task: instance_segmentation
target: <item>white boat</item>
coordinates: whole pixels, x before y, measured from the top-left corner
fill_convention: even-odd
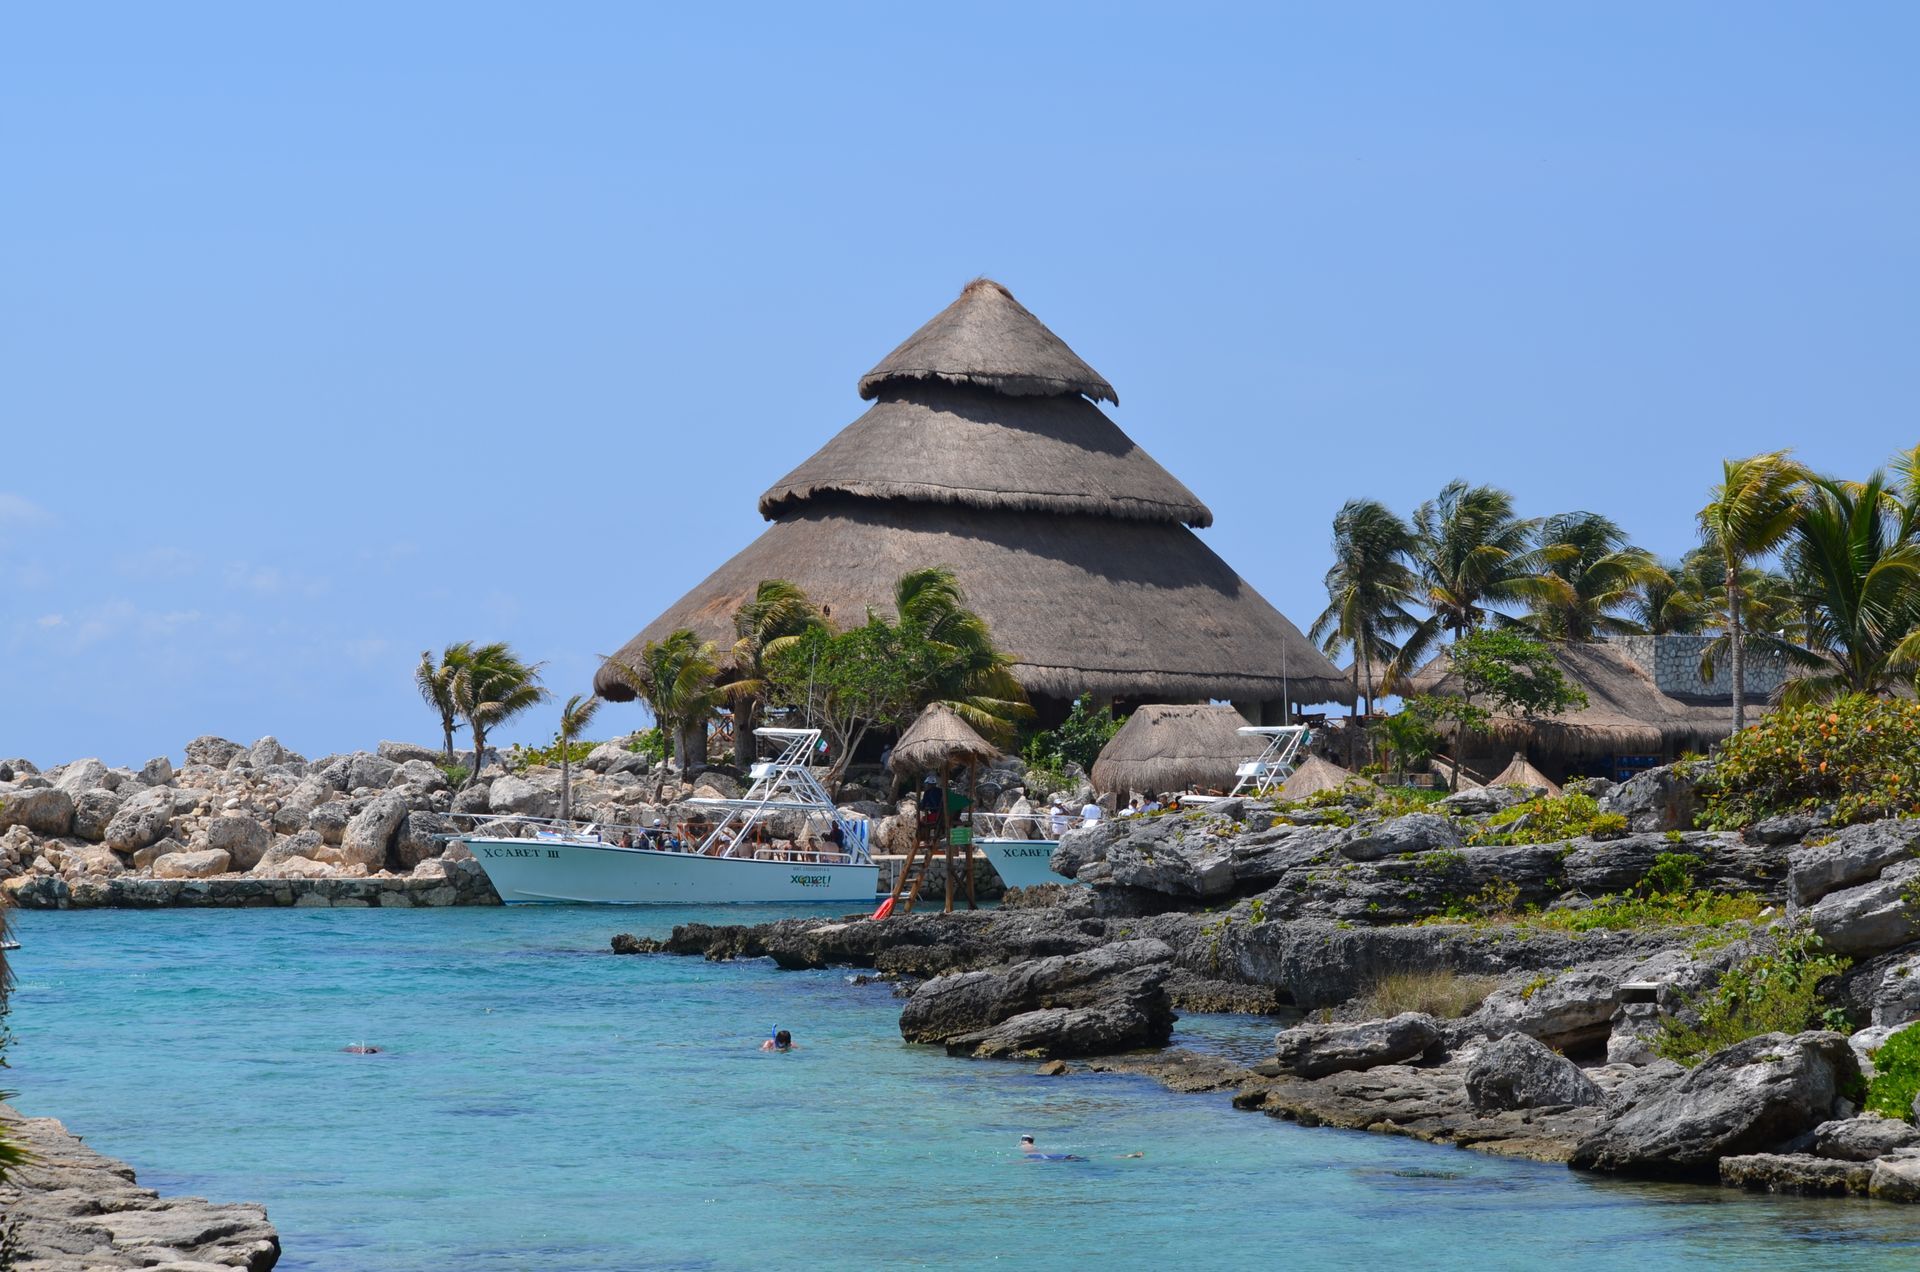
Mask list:
[[[1304,744],[1309,731],[1306,725],[1284,725],[1280,726],[1243,726],[1236,731],[1241,735],[1265,740],[1264,749],[1256,758],[1242,762],[1236,769],[1236,783],[1227,796],[1188,794],[1178,797],[1181,805],[1202,805],[1244,795],[1263,797],[1275,793],[1294,772],[1296,757]]]
[[[1022,834],[1055,833],[1053,818],[1045,812],[1031,814],[974,814],[975,844],[987,858],[1007,887],[1028,887],[1040,884],[1077,884],[1074,880],[1053,871],[1050,865],[1051,855],[1059,845],[1057,834],[1050,838],[1029,838]],[[1064,819],[1071,825],[1079,825],[1080,818]]]
[[[873,903],[879,874],[867,848],[866,821],[843,818],[807,763],[821,734],[815,729],[761,728],[755,735],[781,745],[779,758],[753,765],[751,789],[739,799],[697,799],[686,802],[725,815],[696,841],[685,841],[654,828],[589,825],[495,816],[473,831],[452,836],[469,847],[505,903],[695,904],[793,902]],[[843,848],[835,852],[780,847],[756,840],[754,829],[775,811],[829,818],[840,826]],[[508,825],[517,833],[496,836],[488,831]]]

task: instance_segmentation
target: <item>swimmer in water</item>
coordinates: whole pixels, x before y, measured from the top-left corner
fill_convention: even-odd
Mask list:
[[[761,1051],[770,1051],[787,1052],[797,1049],[789,1031],[782,1029],[776,1031],[772,1037],[762,1043],[760,1047]]]
[[[1074,1154],[1045,1153],[1038,1150],[1032,1135],[1021,1135],[1020,1140],[1020,1150],[1024,1159],[1028,1161],[1069,1162],[1082,1162],[1088,1159]]]

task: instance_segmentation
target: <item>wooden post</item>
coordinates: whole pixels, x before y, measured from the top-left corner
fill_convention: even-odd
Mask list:
[[[924,846],[924,862],[914,881],[905,903],[903,913],[911,914],[925,880],[925,875],[931,864],[933,847],[930,839]],[[915,850],[909,859],[909,865],[922,856],[922,846],[916,838]]]
[[[955,892],[953,872],[953,860],[951,834],[952,828],[952,816],[950,794],[950,781],[951,769],[948,763],[942,763],[940,788],[942,845],[944,852],[945,878],[945,896],[944,913],[952,913]]]
[[[969,834],[964,856],[967,907],[970,911],[977,910],[973,862],[974,844],[973,831],[977,824],[978,800],[978,759],[970,760],[968,792],[969,800]]]

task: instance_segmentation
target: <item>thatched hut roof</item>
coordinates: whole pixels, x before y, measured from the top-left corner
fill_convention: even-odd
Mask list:
[[[1304,799],[1314,794],[1350,786],[1372,789],[1374,783],[1318,756],[1309,755],[1288,778],[1276,795],[1277,800],[1290,802]]]
[[[761,496],[759,511],[771,520],[815,497],[834,494],[962,505],[973,508],[1039,511],[1173,522],[1205,528],[1213,522],[1211,511],[1082,395],[997,399],[961,388],[937,384],[904,386],[874,406]]]
[[[1093,785],[1104,793],[1124,794],[1130,791],[1148,793],[1177,792],[1196,784],[1204,788],[1228,789],[1235,783],[1237,766],[1262,752],[1262,741],[1237,732],[1247,721],[1231,706],[1149,704],[1138,708],[1098,755],[1090,775]]]
[[[868,609],[890,613],[894,582],[907,571],[936,565],[951,570],[1028,692],[1066,699],[1088,692],[1101,697],[1310,702],[1351,701],[1353,694],[1325,656],[1186,527],[1209,525],[1212,514],[1187,488],[1140,449],[1088,399],[1115,399],[1110,387],[1001,287],[983,279],[863,378],[860,391],[877,405],[763,495],[760,509],[774,524],[612,656],[635,664],[643,645],[684,627],[723,648],[732,645],[732,616],[764,579],[788,579],[842,625],[861,622]],[[594,678],[600,695],[624,702],[634,691],[610,665]]]
[[[1182,526],[1011,511],[988,518],[961,507],[847,500],[828,506],[817,500],[804,515],[782,518],[654,621],[613,657],[638,666],[642,645],[684,627],[724,649],[733,642],[732,615],[766,578],[794,582],[837,623],[858,624],[869,607],[891,615],[893,583],[910,569],[939,564],[955,572],[970,606],[988,620],[996,644],[1014,659],[1013,672],[1030,693],[1264,701],[1288,696],[1299,702],[1347,700],[1347,686],[1311,643],[1198,538]],[[601,696],[624,702],[633,692],[612,668],[603,666],[594,683]]]
[[[948,706],[937,702],[929,705],[902,735],[891,751],[889,766],[897,776],[939,771],[956,764],[987,763],[1000,757],[1001,752],[977,733],[970,725]]]
[[[1667,748],[1703,750],[1726,737],[1731,729],[1729,709],[1712,703],[1686,702],[1663,693],[1643,668],[1623,648],[1607,642],[1553,644],[1551,648],[1567,681],[1585,691],[1589,705],[1561,715],[1527,720],[1498,716],[1492,722],[1495,736],[1506,742],[1568,756],[1657,753]],[[1445,651],[1409,676],[1405,693],[1456,693],[1461,690]]]
[[[858,382],[861,398],[875,399],[890,381],[935,380],[980,385],[1006,396],[1075,394],[1119,404],[1114,388],[997,282],[982,278],[969,283],[958,298],[900,344]]]
[[[1485,784],[1490,787],[1509,786],[1545,789],[1549,795],[1558,796],[1562,789],[1532,765],[1523,752],[1515,752],[1509,765]]]

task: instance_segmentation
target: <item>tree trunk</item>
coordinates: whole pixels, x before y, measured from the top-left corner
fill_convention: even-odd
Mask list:
[[[1370,660],[1364,669],[1366,717],[1370,722],[1372,713],[1374,688],[1371,670]],[[1367,746],[1367,757],[1370,765],[1374,762],[1374,755],[1373,740],[1369,731]]]
[[[1359,718],[1359,698],[1358,687],[1360,646],[1356,645],[1356,660],[1352,676],[1355,701],[1350,707],[1347,751],[1348,767],[1351,772],[1357,770]]]
[[[481,770],[484,766],[483,755],[484,757],[486,731],[483,726],[474,723],[472,730],[474,745],[472,768],[467,784],[470,785],[477,781]]]
[[[751,699],[744,698],[735,702],[733,714],[735,731],[734,748],[735,764],[745,773],[756,759],[753,731],[758,722],[759,704]]]
[[[563,737],[561,742],[562,754],[562,781],[561,820],[571,821],[571,803],[570,758],[568,754],[569,741]]]
[[[452,717],[443,715],[443,746],[445,754],[445,761],[448,766],[452,766],[455,762],[454,741],[454,723]]]
[[[1732,694],[1732,725],[1734,734],[1744,729],[1745,654],[1740,588],[1735,570],[1730,564],[1727,575]]]

